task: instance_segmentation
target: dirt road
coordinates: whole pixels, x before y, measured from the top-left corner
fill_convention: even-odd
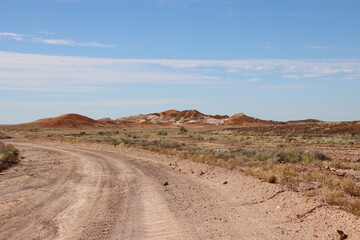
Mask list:
[[[237,172],[167,157],[134,149],[87,146],[70,146],[39,143],[13,142],[21,151],[21,164],[1,173],[0,178],[0,239],[192,239],[340,239],[336,230],[341,230],[348,234],[350,239],[360,239],[360,218],[333,207],[325,206],[319,200],[306,198],[297,193],[287,191],[279,186],[265,183]]]

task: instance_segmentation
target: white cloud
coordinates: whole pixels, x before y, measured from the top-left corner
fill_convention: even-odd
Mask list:
[[[186,84],[203,84],[213,86],[237,84],[239,79],[252,82],[260,81],[268,89],[295,89],[304,88],[304,81],[310,81],[320,83],[326,79],[335,80],[356,79],[360,74],[360,59],[306,60],[282,60],[260,59],[238,60],[177,60],[155,59],[122,59],[100,58],[55,56],[4,52],[0,52],[0,90],[17,90],[65,92],[70,91],[89,92],[119,90],[127,83]],[[275,86],[271,86],[273,79],[277,79]]]
[[[72,46],[76,46],[91,47],[108,48],[112,48],[116,46],[114,45],[105,44],[90,42],[77,42],[72,40],[64,39],[47,39],[37,38],[36,40],[37,42],[41,42],[47,44],[57,45]]]
[[[276,50],[280,48],[274,44],[270,42],[268,42],[264,44],[263,47],[264,49],[271,50]]]
[[[19,41],[36,42],[38,42],[46,44],[56,45],[71,46],[94,47],[101,48],[112,48],[116,46],[114,45],[91,42],[80,42],[72,40],[66,39],[47,39],[33,35],[26,34],[22,34],[7,32],[0,32],[0,40],[3,39],[7,39]],[[47,32],[38,32],[39,34],[46,35],[51,35],[55,33]]]
[[[327,46],[323,46],[316,45],[312,46],[308,46],[307,48],[312,49],[329,49],[331,48]]]
[[[334,50],[351,51],[360,51],[360,48],[354,48],[344,47],[328,46],[316,45],[313,45],[305,47],[309,49],[322,50]]]
[[[45,31],[40,31],[36,33],[39,33],[37,34],[50,35],[54,35],[57,33]]]
[[[252,78],[247,80],[249,82],[257,82],[262,80],[259,78]]]
[[[38,107],[131,107],[149,105],[164,105],[187,104],[192,104],[197,103],[204,102],[204,100],[192,99],[165,99],[153,98],[151,99],[126,99],[110,101],[92,101],[80,102],[52,101],[48,102],[44,101],[14,101],[0,100],[0,106],[5,106]]]
[[[284,78],[295,79],[300,79],[304,77],[298,75],[292,74],[289,74],[281,76]]]
[[[350,76],[345,76],[341,79],[344,80],[360,80],[360,75],[354,75]]]
[[[25,35],[21,34],[20,34],[8,32],[0,32],[0,40],[4,38],[9,39],[10,39],[14,40],[19,41],[23,40],[23,36]]]
[[[259,89],[272,90],[295,90],[309,88],[314,87],[311,85],[295,84],[285,84],[287,85],[282,85],[270,86],[262,87]]]
[[[222,81],[219,77],[197,73],[180,72],[176,73],[165,69],[159,69],[159,66],[150,65],[142,60],[109,59],[77,57],[49,56],[43,55],[0,52],[0,89],[26,90],[37,91],[108,91],[115,88],[119,88],[119,84],[130,83],[159,83],[204,84],[214,84]]]

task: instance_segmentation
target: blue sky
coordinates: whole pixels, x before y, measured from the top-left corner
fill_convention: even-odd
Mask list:
[[[263,119],[284,120],[315,118],[332,121],[347,120],[360,120],[360,1],[355,0],[138,0],[1,0],[0,8],[0,124],[17,123],[73,112],[86,115],[96,119],[104,117],[115,118],[132,114],[156,112],[171,109],[196,109],[209,114],[234,114],[240,112]]]

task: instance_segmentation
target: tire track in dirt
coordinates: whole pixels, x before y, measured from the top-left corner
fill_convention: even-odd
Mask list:
[[[37,143],[11,142],[21,150],[21,155],[26,158],[19,165],[0,174],[0,239],[157,239],[295,239],[337,239],[337,229],[342,229],[349,235],[349,239],[358,239],[360,233],[357,227],[360,219],[352,215],[328,206],[314,209],[320,202],[286,190],[278,186],[262,182],[237,172],[184,161],[172,160],[166,157],[136,149],[114,148],[102,145],[98,150],[90,145],[81,147]]]
[[[4,214],[0,221],[8,222],[1,227],[1,239],[20,239],[24,237],[47,239],[179,239],[179,229],[176,222],[162,197],[152,185],[152,180],[128,161],[118,157],[109,157],[92,151],[25,143],[15,143],[16,147],[41,149],[49,153],[58,153],[70,159],[67,164],[65,169],[58,169],[57,177],[54,181],[32,190],[38,193],[38,201],[23,195],[24,204],[17,206],[18,211]],[[56,170],[51,173],[56,174]]]

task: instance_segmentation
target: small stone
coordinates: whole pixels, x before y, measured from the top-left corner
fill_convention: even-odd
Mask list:
[[[163,186],[168,186],[169,184],[166,180],[163,184]]]
[[[337,231],[340,236],[339,240],[344,240],[348,238],[348,234],[347,236],[342,230],[337,230]]]

